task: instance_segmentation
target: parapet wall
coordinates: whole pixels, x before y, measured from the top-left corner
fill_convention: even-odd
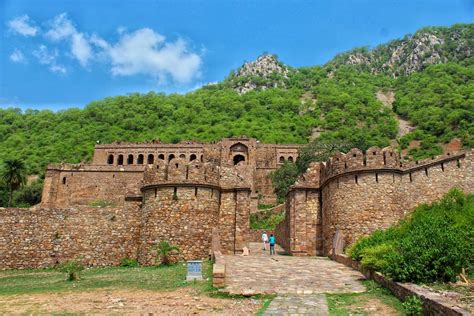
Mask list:
[[[346,154],[338,153],[325,163],[313,163],[308,170],[291,189],[287,197],[287,219],[281,224],[287,227],[279,230],[289,232],[289,247],[287,251],[295,254],[304,253],[308,254],[319,253],[329,254],[336,230],[340,230],[345,237],[346,244],[350,244],[362,236],[367,235],[378,229],[386,228],[396,223],[419,204],[432,202],[440,198],[451,188],[457,187],[466,192],[474,192],[474,150],[463,153],[452,153],[416,162],[400,163],[398,156],[390,148],[380,149],[374,147],[364,153],[356,148]],[[313,192],[318,192],[320,204],[310,202]],[[316,240],[316,247],[311,243]],[[317,229],[321,223],[321,229]]]

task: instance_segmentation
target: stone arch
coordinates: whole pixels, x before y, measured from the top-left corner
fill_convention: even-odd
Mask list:
[[[143,154],[139,154],[137,160],[137,164],[141,164],[139,165],[143,164],[144,160],[144,156]]]
[[[191,154],[190,157],[190,159],[188,160],[193,161],[197,159],[197,158],[196,154]]]
[[[132,154],[129,154],[127,159],[127,163],[128,165],[132,165],[134,161],[134,158]]]
[[[233,157],[233,161],[234,165],[236,165],[241,162],[246,160],[245,156],[241,154],[238,154]]]
[[[280,156],[279,158],[279,162],[282,163],[285,161],[285,160],[284,156]]]
[[[153,164],[154,162],[154,155],[152,154],[148,154],[147,161],[148,164]]]
[[[180,153],[179,158],[184,159],[186,158],[186,155],[185,154],[181,154]]]
[[[118,165],[123,165],[124,161],[124,158],[122,154],[121,153],[118,157],[117,162]]]
[[[175,155],[174,154],[170,154],[168,157],[168,161],[170,161],[175,158]]]
[[[114,162],[114,156],[113,154],[109,154],[107,158],[107,164],[112,165]]]
[[[159,154],[158,157],[158,159],[162,160],[166,159],[165,158],[164,154]]]
[[[289,162],[293,162],[294,161],[292,156],[289,156],[288,159]]]
[[[238,142],[231,146],[230,147],[230,155],[233,161],[234,166],[235,165],[240,162],[243,161],[247,161],[248,155],[248,147],[242,143]]]

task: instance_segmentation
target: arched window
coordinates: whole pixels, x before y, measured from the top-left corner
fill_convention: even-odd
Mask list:
[[[289,162],[293,162],[293,157],[291,156],[289,156],[288,159]]]
[[[190,161],[196,160],[197,158],[198,157],[194,154],[191,154],[190,157]]]
[[[174,154],[170,154],[168,157],[168,161],[170,161],[175,158],[175,155]]]
[[[62,182],[64,186],[66,183],[66,177],[63,177]]]
[[[280,156],[279,161],[281,163],[283,163],[285,159],[284,158],[283,156]]]
[[[154,162],[154,156],[153,154],[149,154],[147,160],[148,164],[153,164]]]
[[[241,154],[234,156],[233,161],[235,166],[236,165],[240,162],[243,161],[245,161],[245,156],[243,155],[239,155]]]
[[[137,160],[137,164],[141,164],[139,165],[143,164],[144,160],[144,156],[143,154],[139,154]]]
[[[165,158],[164,154],[159,154],[158,158],[161,160],[164,160]]]
[[[129,154],[127,160],[127,164],[129,165],[133,164],[134,158],[132,154]]]
[[[114,156],[111,154],[110,154],[107,159],[107,164],[112,165],[114,162]]]
[[[118,157],[117,164],[119,165],[123,165],[124,158],[122,154],[121,153]]]
[[[179,158],[181,158],[185,159],[186,158],[185,154],[181,154],[180,153]]]

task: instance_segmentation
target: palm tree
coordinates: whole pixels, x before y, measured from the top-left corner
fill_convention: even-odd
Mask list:
[[[171,253],[175,251],[179,252],[179,248],[175,246],[173,246],[166,241],[161,241],[156,248],[157,254],[157,261],[160,260],[162,265],[169,265],[170,263],[170,259],[169,257]]]
[[[26,167],[23,161],[18,159],[9,159],[4,161],[3,168],[1,171],[1,176],[6,185],[9,187],[9,198],[8,207],[11,207],[13,196],[13,192],[25,184],[26,180]]]

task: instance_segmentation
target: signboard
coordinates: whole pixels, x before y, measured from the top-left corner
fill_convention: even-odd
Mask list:
[[[202,260],[195,260],[191,261],[187,261],[187,274],[186,279],[187,281],[196,280],[202,280]]]

